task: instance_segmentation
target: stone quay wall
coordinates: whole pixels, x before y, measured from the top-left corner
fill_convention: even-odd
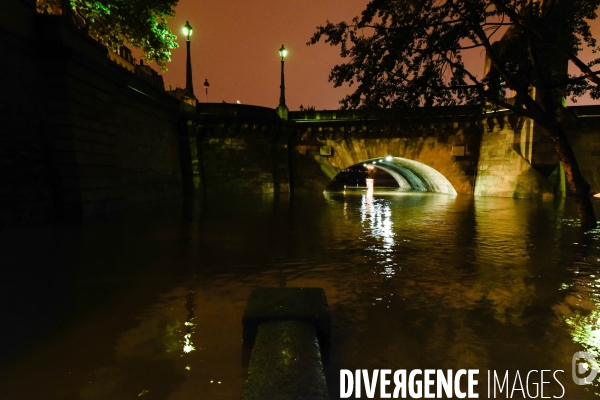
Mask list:
[[[182,193],[179,122],[179,101],[109,60],[105,48],[57,16],[36,15],[34,0],[9,0],[9,6],[18,18],[0,21],[4,45],[10,49],[1,84],[5,93],[1,100],[0,115],[2,126],[0,161],[3,167],[0,176],[4,193],[0,201],[0,223],[14,223],[32,220],[82,218],[105,210],[117,210],[128,205],[178,195]]]

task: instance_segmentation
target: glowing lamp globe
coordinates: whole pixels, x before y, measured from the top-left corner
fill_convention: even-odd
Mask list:
[[[279,53],[281,57],[282,61],[283,60],[285,56],[286,58],[287,52],[287,51],[284,46],[283,43],[280,49],[279,48]]]
[[[189,40],[189,38],[192,34],[192,27],[190,26],[188,21],[186,21],[186,23],[183,28],[183,32],[186,36]]]

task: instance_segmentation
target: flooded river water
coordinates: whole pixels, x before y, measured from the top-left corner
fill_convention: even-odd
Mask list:
[[[173,201],[129,209],[122,216],[75,226],[24,226],[1,231],[2,301],[5,316],[0,398],[13,400],[54,399],[239,399],[246,373],[242,363],[242,314],[249,294],[255,287],[323,287],[331,309],[333,343],[325,366],[332,399],[338,398],[340,369],[452,369],[479,369],[479,398],[488,398],[488,370],[504,377],[506,370],[511,391],[518,373],[525,388],[512,392],[512,398],[531,398],[544,380],[544,398],[593,399],[600,390],[597,379],[592,385],[575,386],[571,373],[573,353],[584,350],[600,359],[600,231],[581,233],[572,203],[387,191],[364,192],[355,190],[293,199],[244,196],[213,197],[183,204]]]

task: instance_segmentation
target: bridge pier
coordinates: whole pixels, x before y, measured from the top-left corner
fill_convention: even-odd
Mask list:
[[[278,193],[289,193],[289,180],[288,141],[294,127],[282,121],[274,110],[262,107],[233,104],[203,104],[198,105],[197,113],[185,116],[187,124],[192,127],[188,129],[193,182],[190,186],[197,190],[202,189],[209,192],[269,194]]]
[[[555,188],[549,180],[530,163],[534,155],[533,148],[536,144],[533,140],[533,132],[530,121],[516,121],[516,130],[511,124],[507,116],[500,123],[497,118],[483,119],[481,124],[483,128],[480,154],[474,195],[481,196],[525,198],[552,198],[555,194]],[[557,161],[550,160],[550,166],[556,169]]]

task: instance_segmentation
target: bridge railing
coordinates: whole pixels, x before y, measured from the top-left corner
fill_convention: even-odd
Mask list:
[[[568,107],[568,110],[573,112],[575,116],[580,117],[600,117],[600,106],[594,105],[589,105],[585,106],[572,106]]]
[[[276,120],[280,119],[275,109],[265,107],[241,104],[221,103],[197,103],[197,114],[205,116],[215,116],[229,118],[256,119]]]
[[[479,106],[446,106],[442,107],[425,107],[406,109],[359,110],[322,110],[300,111],[290,111],[288,119],[299,122],[342,120],[384,120],[402,118],[432,118],[455,117],[471,117],[480,116],[484,114],[483,108]]]

